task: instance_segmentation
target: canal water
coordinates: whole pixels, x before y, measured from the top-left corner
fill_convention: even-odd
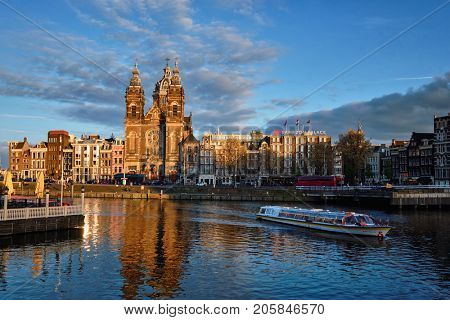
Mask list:
[[[346,237],[308,231],[295,227],[255,220],[255,214],[263,203],[251,202],[200,202],[86,199],[87,212],[84,229],[23,235],[10,238],[0,238],[0,298],[5,299],[450,299],[450,212],[429,210],[415,211],[390,211],[358,209],[363,212],[369,212],[378,218],[389,221],[395,228],[383,242],[373,239]],[[343,207],[333,207],[341,209],[356,209]]]

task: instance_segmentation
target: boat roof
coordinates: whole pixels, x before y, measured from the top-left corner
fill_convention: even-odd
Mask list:
[[[326,217],[344,217],[344,216],[349,214],[357,216],[368,216],[365,214],[361,214],[353,212],[338,211],[334,211],[321,209],[316,209],[302,208],[294,207],[274,206],[264,206],[260,208],[266,208],[264,209],[270,208],[274,209],[283,210],[284,212],[293,213],[298,213],[318,215]]]

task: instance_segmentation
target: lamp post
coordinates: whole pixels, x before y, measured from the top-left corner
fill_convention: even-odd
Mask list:
[[[4,207],[3,210],[4,208],[3,216],[4,214],[3,218],[5,219],[7,218],[7,214],[8,198],[8,190],[6,187],[3,193],[3,201]]]
[[[48,186],[45,191],[46,192],[45,205],[45,209],[46,217],[48,217],[49,211],[49,191]]]
[[[84,214],[84,208],[85,194],[85,190],[84,186],[82,186],[81,191],[81,213]]]

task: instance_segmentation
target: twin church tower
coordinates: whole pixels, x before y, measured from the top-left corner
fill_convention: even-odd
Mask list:
[[[125,92],[126,109],[125,120],[125,142],[124,169],[126,173],[135,173],[144,174],[153,179],[165,177],[175,177],[178,171],[180,153],[180,144],[192,131],[192,115],[184,116],[185,97],[178,66],[176,61],[172,71],[167,61],[162,78],[156,82],[152,96],[152,103],[147,112],[145,107],[146,101],[144,90],[141,83],[140,74],[136,64],[132,70],[132,75],[130,83]]]

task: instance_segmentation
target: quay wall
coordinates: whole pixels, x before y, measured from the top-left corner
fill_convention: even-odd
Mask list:
[[[4,236],[34,232],[50,231],[70,229],[78,228],[84,225],[84,215],[72,215],[70,216],[51,217],[45,218],[37,218],[23,219],[0,221],[0,236]]]
[[[426,207],[431,206],[442,207],[450,206],[450,189],[427,189],[399,190],[389,189],[341,188],[334,190],[317,188],[297,190],[293,187],[228,188],[220,187],[173,186],[153,187],[145,186],[142,190],[140,186],[127,187],[110,185],[85,185],[85,198],[122,199],[143,199],[147,200],[158,199],[181,200],[191,200],[200,201],[204,200],[223,201],[250,201],[273,202],[311,202],[328,203],[337,202],[383,206],[406,207]],[[68,187],[64,193],[64,197],[80,197],[81,185],[75,185],[72,192]],[[58,184],[50,189],[50,196],[59,197],[60,193]],[[17,194],[32,195],[34,190],[18,190]]]

